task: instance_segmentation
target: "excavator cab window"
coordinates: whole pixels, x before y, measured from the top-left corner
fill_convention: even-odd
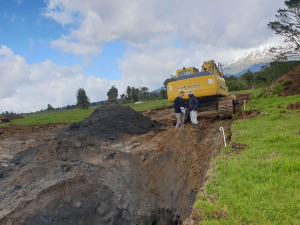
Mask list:
[[[190,75],[192,73],[190,72],[192,71],[189,70],[185,71],[179,72],[179,77],[182,76]]]

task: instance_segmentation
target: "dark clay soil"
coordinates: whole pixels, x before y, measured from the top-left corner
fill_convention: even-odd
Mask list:
[[[246,149],[247,147],[247,145],[242,143],[233,142],[231,145],[231,146],[233,150],[233,152],[237,153],[241,152],[241,151]]]
[[[235,110],[236,113],[240,113],[241,111],[241,107],[243,106],[244,102],[245,99],[247,103],[248,101],[251,96],[248,95],[250,94],[239,94],[238,96],[237,94],[237,99],[239,103],[240,104],[236,105]]]
[[[287,109],[291,110],[295,110],[300,109],[300,101],[299,101],[294,104],[288,104]]]
[[[128,107],[119,105],[107,105],[98,108],[87,118],[81,122],[71,124],[64,133],[61,134],[60,138],[67,137],[72,139],[76,139],[80,141],[93,140],[100,140],[104,141],[111,140],[117,140],[124,134],[134,135],[135,134],[140,135],[159,128],[162,127],[162,124],[156,121],[144,116],[141,114]]]
[[[258,116],[262,116],[263,115],[259,112],[261,111],[255,110],[249,109],[251,110],[242,111],[241,115],[240,113],[240,118],[238,119],[248,119],[253,118]]]

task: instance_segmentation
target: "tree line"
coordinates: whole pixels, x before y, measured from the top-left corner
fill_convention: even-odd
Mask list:
[[[269,86],[277,80],[278,78],[292,70],[295,66],[300,64],[300,61],[279,61],[278,60],[271,62],[266,64],[266,65],[261,67],[261,71],[253,73],[249,70],[245,73],[242,75],[238,77],[232,76],[234,75],[229,76],[225,76],[225,80],[228,87],[229,91],[236,91],[252,89],[259,88],[264,88]]]
[[[126,92],[120,95],[120,99],[118,99],[118,89],[114,86],[113,85],[107,93],[109,103],[110,102],[130,103],[135,102],[141,101],[145,101],[161,99],[166,99],[167,97],[167,93],[165,89],[163,89],[158,93],[153,93],[149,92],[149,88],[148,87],[144,87],[138,88],[128,86],[126,89]]]

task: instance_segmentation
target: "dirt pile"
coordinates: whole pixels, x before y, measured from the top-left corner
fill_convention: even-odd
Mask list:
[[[234,143],[231,143],[232,150],[231,152],[238,154],[242,151],[246,149],[247,147],[247,145],[242,143],[232,142]]]
[[[134,127],[122,120],[123,113],[112,113],[122,111],[118,105],[115,109],[110,106],[103,106],[103,111],[97,111],[84,121],[72,125],[55,138],[42,145],[17,153],[7,166],[0,166],[0,225],[12,224],[50,225],[77,225],[81,224],[98,225],[106,224],[111,225],[120,224],[127,225],[136,224],[155,225],[168,224],[172,225],[180,224],[189,217],[193,205],[199,189],[203,184],[212,158],[218,155],[224,144],[219,127],[223,126],[227,134],[230,130],[232,120],[200,120],[198,131],[193,130],[190,123],[186,123],[184,133],[176,132],[173,126],[160,130],[161,124],[129,110],[128,114],[139,118],[133,121],[127,116],[128,121],[136,122]],[[151,118],[160,120],[160,115],[170,114],[170,107],[152,112]],[[113,134],[117,137],[114,141],[109,140]],[[97,128],[101,125],[108,129]],[[129,135],[140,133],[142,135]]]
[[[135,134],[139,135],[144,134],[150,131],[160,128],[163,125],[156,121],[144,116],[141,114],[128,107],[123,106],[119,105],[104,105],[104,106],[97,108],[88,118],[81,122],[71,124],[64,134],[63,132],[60,138],[65,138],[76,139],[80,141],[91,140],[116,140],[124,134],[134,135]]]
[[[300,92],[300,65],[296,66],[295,66],[293,70],[277,79],[273,84],[266,92],[266,94],[270,95],[274,94],[278,94],[280,96],[285,96],[299,94]]]
[[[238,119],[249,119],[254,118],[258,116],[262,116],[263,115],[259,112],[261,111],[255,110],[249,109],[251,110],[242,111],[241,115],[240,113],[240,118]]]
[[[10,122],[12,120],[16,119],[20,119],[25,118],[18,114],[6,114],[4,115],[0,115],[1,119],[0,117],[0,123],[3,122],[3,123]]]
[[[288,104],[288,105],[286,109],[293,110],[299,110],[300,108],[300,101],[299,101],[294,104],[289,103],[291,104]]]
[[[11,122],[10,119],[2,118],[0,119],[0,123],[6,123]]]

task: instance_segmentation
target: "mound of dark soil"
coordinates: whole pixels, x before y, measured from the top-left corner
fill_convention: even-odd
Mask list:
[[[287,109],[292,110],[296,109],[300,109],[300,101],[299,101],[294,104],[288,104]]]
[[[249,109],[251,110],[242,111],[241,116],[240,114],[240,119],[248,119],[256,117],[261,115],[260,112],[261,111],[255,110]]]
[[[235,153],[240,153],[241,151],[246,149],[247,148],[247,144],[240,143],[234,142],[231,144],[233,150],[234,150]]]
[[[277,94],[280,96],[286,96],[298,94],[300,93],[300,64],[293,69],[293,70],[277,79],[274,83],[265,93],[270,95],[273,94]]]
[[[66,132],[62,133],[60,137],[64,136],[72,139],[76,139],[80,141],[91,140],[115,140],[119,138],[124,134],[135,135],[133,134],[138,134],[138,135],[147,133],[150,131],[160,128],[162,124],[156,121],[144,116],[141,114],[128,107],[123,106],[119,105],[105,105],[98,108],[92,113],[90,117],[86,118],[84,121],[72,124],[67,128]]]
[[[25,118],[20,115],[16,114],[8,114],[1,117],[0,115],[1,119],[6,119],[11,120]]]

